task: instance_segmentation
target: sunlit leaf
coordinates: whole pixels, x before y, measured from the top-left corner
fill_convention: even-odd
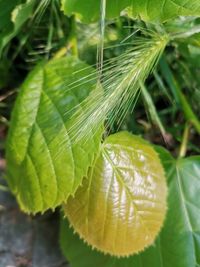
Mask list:
[[[159,154],[168,176],[168,185],[169,189],[168,198],[168,211],[164,226],[154,245],[138,255],[123,259],[119,259],[105,255],[92,249],[79,238],[77,234],[73,234],[73,229],[69,227],[67,220],[62,220],[61,224],[60,239],[62,250],[64,254],[68,259],[72,267],[102,266],[107,267],[140,267],[144,266],[163,267],[170,267],[174,266],[179,267],[195,267],[200,266],[200,199],[199,195],[200,187],[200,158],[199,156],[176,160],[166,151],[160,147],[156,149]]]
[[[88,179],[85,179],[82,186],[77,191],[74,198],[70,197],[64,208],[66,214],[74,228],[87,242],[99,250],[112,255],[121,256],[129,255],[144,250],[144,248],[152,244],[159,232],[164,220],[166,209],[166,184],[164,172],[158,156],[152,147],[142,139],[126,132],[121,132],[107,138],[102,147],[101,154],[95,163],[95,167],[91,169]]]
[[[77,105],[91,92],[95,85],[95,79],[84,83],[76,82],[82,78],[94,72],[94,70],[79,60],[73,57],[68,57],[61,59],[53,60],[46,64],[41,64],[31,73],[23,84],[21,89],[12,114],[11,125],[7,142],[7,147],[8,181],[12,190],[16,195],[22,209],[31,212],[45,211],[49,208],[54,208],[67,199],[69,195],[74,193],[93,162],[95,154],[98,150],[101,138],[101,134],[97,133],[94,138],[85,143],[80,143],[76,145],[71,145],[71,138],[68,129],[71,115],[68,111],[72,109]]]

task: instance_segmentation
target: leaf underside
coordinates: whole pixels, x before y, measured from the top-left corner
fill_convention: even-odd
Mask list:
[[[75,230],[79,233],[81,237],[94,247],[103,252],[118,256],[125,256],[142,251],[146,247],[153,243],[163,223],[166,211],[166,196],[167,192],[164,172],[157,154],[149,144],[140,138],[132,135],[126,132],[121,132],[107,138],[103,145],[100,157],[96,160],[95,167],[89,172],[89,178],[84,180],[83,186],[78,189],[74,197],[69,198],[68,202],[64,207],[64,211]]]
[[[94,72],[94,70],[81,61],[71,57],[53,60],[46,64],[40,64],[28,77],[22,86],[13,111],[10,129],[7,144],[8,181],[12,190],[16,195],[22,209],[27,212],[35,212],[44,211],[50,208],[54,208],[67,200],[69,195],[73,195],[87,173],[88,169],[92,164],[95,156],[99,148],[99,144],[101,139],[101,133],[97,133],[93,138],[87,142],[72,145],[70,133],[68,131],[70,120],[72,114],[68,111],[72,109],[86,98],[95,86],[95,81],[89,81],[81,84],[78,80]]]

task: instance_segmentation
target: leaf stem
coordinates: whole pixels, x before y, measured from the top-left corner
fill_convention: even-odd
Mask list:
[[[180,149],[179,156],[180,158],[185,157],[187,150],[187,146],[189,138],[190,127],[190,123],[186,122],[184,131],[183,136],[183,137]]]
[[[99,73],[99,80],[101,80],[101,78],[103,67],[104,48],[104,44],[105,30],[105,26],[106,8],[106,0],[101,0],[100,11],[100,40],[99,45],[97,49],[97,61]]]
[[[71,50],[73,56],[77,57],[77,58],[79,57],[78,48],[76,33],[76,20],[75,15],[72,15],[70,19],[70,27],[71,27],[69,36],[68,37],[67,44],[63,47],[62,47],[57,51],[53,57],[54,59],[61,58],[66,55],[69,50]]]
[[[70,21],[71,31],[70,29],[69,41],[72,53],[74,56],[78,57],[78,47],[77,43],[76,30],[76,19],[75,15],[72,15]]]

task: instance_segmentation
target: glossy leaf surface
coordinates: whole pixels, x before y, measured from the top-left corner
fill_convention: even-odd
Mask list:
[[[115,17],[119,15],[121,11],[128,7],[129,9],[129,13],[135,17],[139,16],[146,21],[158,21],[162,22],[175,17],[181,16],[188,16],[195,15],[200,16],[200,9],[199,0],[185,0],[187,1],[179,0],[142,0],[107,0],[107,17],[111,18]],[[100,9],[100,0],[92,1],[94,0],[81,1],[83,0],[62,0],[62,8],[66,15],[70,15],[74,13],[81,15],[82,20],[86,22],[95,21],[99,19]]]
[[[100,267],[103,262],[103,267],[141,267],[145,266],[162,267],[169,267],[173,266],[180,267],[195,267],[200,266],[200,212],[200,201],[199,197],[200,185],[200,156],[192,157],[176,161],[168,152],[163,149],[158,148],[157,152],[159,153],[166,170],[168,178],[168,185],[169,189],[168,198],[168,211],[164,226],[154,245],[138,255],[130,257],[127,259],[119,259],[105,255],[95,250],[93,250],[80,239],[77,234],[73,234],[73,229],[69,228],[68,222],[66,220],[62,220],[61,225],[60,240],[62,249],[64,254],[69,260],[72,267],[78,267],[95,266]]]
[[[127,132],[122,132],[111,136],[106,139],[102,147],[101,154],[96,162],[95,167],[90,171],[89,178],[84,180],[83,186],[78,189],[74,197],[69,199],[64,209],[66,214],[74,228],[87,242],[99,250],[112,255],[121,256],[125,256],[142,251],[146,247],[153,243],[163,223],[166,210],[166,196],[167,190],[164,172],[157,154],[151,146],[142,139]]]
[[[68,131],[71,115],[68,111],[75,107],[78,104],[88,95],[95,86],[95,81],[89,82],[82,84],[76,81],[95,71],[82,62],[73,57],[69,57],[60,59],[53,60],[46,64],[41,64],[31,73],[23,84],[18,97],[13,111],[7,146],[8,180],[10,186],[12,190],[16,195],[22,209],[28,212],[33,212],[44,211],[50,208],[54,208],[66,200],[69,195],[73,194],[81,183],[83,177],[87,174],[88,168],[92,165],[95,154],[98,150],[101,138],[101,134],[97,133],[93,139],[87,142],[71,145],[71,137]]]

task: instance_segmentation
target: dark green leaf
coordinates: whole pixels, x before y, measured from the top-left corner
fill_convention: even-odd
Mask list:
[[[164,267],[176,266],[177,267],[189,267],[187,266],[195,267],[200,266],[200,189],[200,156],[183,159],[175,160],[172,161],[167,157],[163,162],[166,166],[171,161],[171,166],[167,168],[169,191],[168,214],[165,225],[160,237],[162,257],[163,257]]]
[[[132,257],[130,257],[131,261],[128,258],[120,260],[120,259],[103,254],[95,250],[91,250],[93,249],[85,243],[79,238],[78,234],[73,233],[73,229],[69,227],[69,223],[66,219],[62,219],[61,221],[60,232],[60,243],[62,251],[64,255],[68,260],[70,262],[70,266],[73,267],[114,267],[136,267],[133,265],[128,265],[128,263],[133,263]],[[135,265],[140,263],[138,256],[134,261]]]
[[[6,0],[0,0],[0,19],[1,17],[0,24],[0,33],[5,30],[5,27],[7,27],[11,21],[11,14],[14,9],[20,2],[20,0],[10,0],[4,1]]]
[[[20,4],[22,1],[19,0],[9,1],[0,0],[0,55],[2,51],[2,50],[7,43],[17,34],[19,30],[32,13],[35,2],[35,0],[28,0],[24,3]]]

